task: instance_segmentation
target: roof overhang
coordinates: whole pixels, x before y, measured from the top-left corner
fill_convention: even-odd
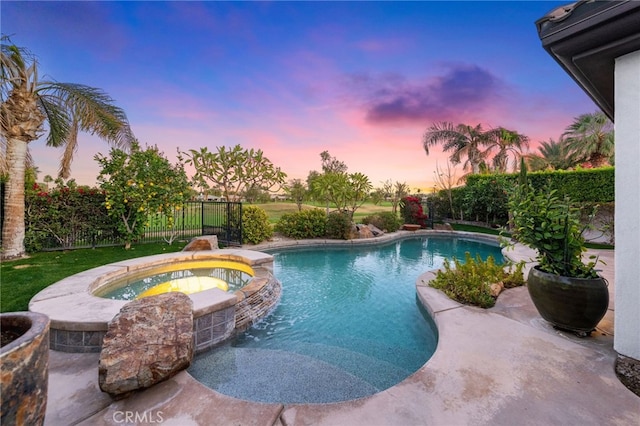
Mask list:
[[[543,47],[585,91],[612,121],[614,118],[614,70],[615,58],[640,50],[640,0],[604,1],[582,0],[555,9],[542,18],[536,21],[539,36]]]

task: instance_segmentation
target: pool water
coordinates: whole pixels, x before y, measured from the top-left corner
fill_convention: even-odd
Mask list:
[[[216,280],[226,285],[217,287],[232,292],[240,289],[249,283],[255,273],[249,266],[235,262],[215,261],[198,261],[196,262],[179,262],[134,273],[128,274],[126,278],[112,281],[109,285],[106,292],[97,294],[98,296],[115,300],[131,300],[148,295],[171,291],[182,291],[186,293],[198,291],[198,287],[202,289],[212,288],[212,282]],[[202,283],[198,283],[199,278]]]
[[[432,355],[437,344],[437,331],[432,320],[417,300],[415,285],[417,277],[424,272],[442,267],[444,260],[453,256],[463,261],[466,251],[484,258],[491,254],[498,262],[503,261],[499,247],[465,239],[432,237],[410,239],[372,248],[321,248],[274,253],[274,276],[282,282],[282,299],[272,314],[225,346],[195,357],[189,372],[207,386],[224,394],[247,400],[272,403],[322,403],[342,401],[368,396],[395,385],[419,369]]]

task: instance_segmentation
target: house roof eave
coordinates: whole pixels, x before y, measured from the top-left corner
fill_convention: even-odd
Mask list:
[[[610,119],[614,119],[614,68],[615,58],[640,49],[640,2],[628,0],[620,1],[588,1],[583,0],[559,7],[535,22],[543,47],[594,101]]]

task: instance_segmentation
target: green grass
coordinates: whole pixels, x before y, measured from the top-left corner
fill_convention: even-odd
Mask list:
[[[0,312],[26,311],[31,298],[40,291],[50,285],[66,277],[88,269],[123,260],[155,254],[180,251],[186,243],[175,243],[171,245],[164,243],[134,245],[130,250],[126,250],[122,247],[109,247],[93,249],[81,249],[69,251],[41,252],[32,254],[27,258],[10,261],[3,261],[0,267]]]
[[[269,218],[270,223],[275,223],[279,221],[283,214],[288,213],[293,213],[298,211],[297,205],[292,202],[271,202],[265,203],[250,204],[264,209]],[[358,221],[365,217],[374,213],[391,211],[391,203],[384,202],[377,205],[370,203],[366,203],[356,210],[353,220]],[[307,203],[302,205],[302,209],[312,209],[316,208],[325,210],[327,206],[315,203]],[[334,207],[330,207],[330,210],[334,210]]]

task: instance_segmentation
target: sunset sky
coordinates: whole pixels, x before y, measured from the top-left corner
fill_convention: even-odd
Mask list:
[[[41,78],[85,84],[103,89],[126,111],[135,135],[143,145],[156,145],[174,162],[177,150],[239,145],[262,149],[268,158],[291,177],[305,179],[310,170],[320,170],[320,152],[325,150],[347,164],[349,171],[367,174],[376,188],[385,180],[407,182],[413,190],[431,191],[436,162],[444,168],[447,156],[433,148],[427,157],[420,141],[424,132],[433,122],[448,121],[488,127],[504,126],[530,137],[535,152],[538,142],[557,138],[577,115],[597,110],[594,104],[541,47],[534,22],[566,1],[290,2],[16,2],[3,0],[0,4],[2,33],[38,56]],[[107,143],[84,133],[71,170],[77,183],[93,185],[99,169],[93,155],[110,151]],[[46,147],[42,139],[29,145],[42,179],[47,174],[56,177],[61,150]]]

